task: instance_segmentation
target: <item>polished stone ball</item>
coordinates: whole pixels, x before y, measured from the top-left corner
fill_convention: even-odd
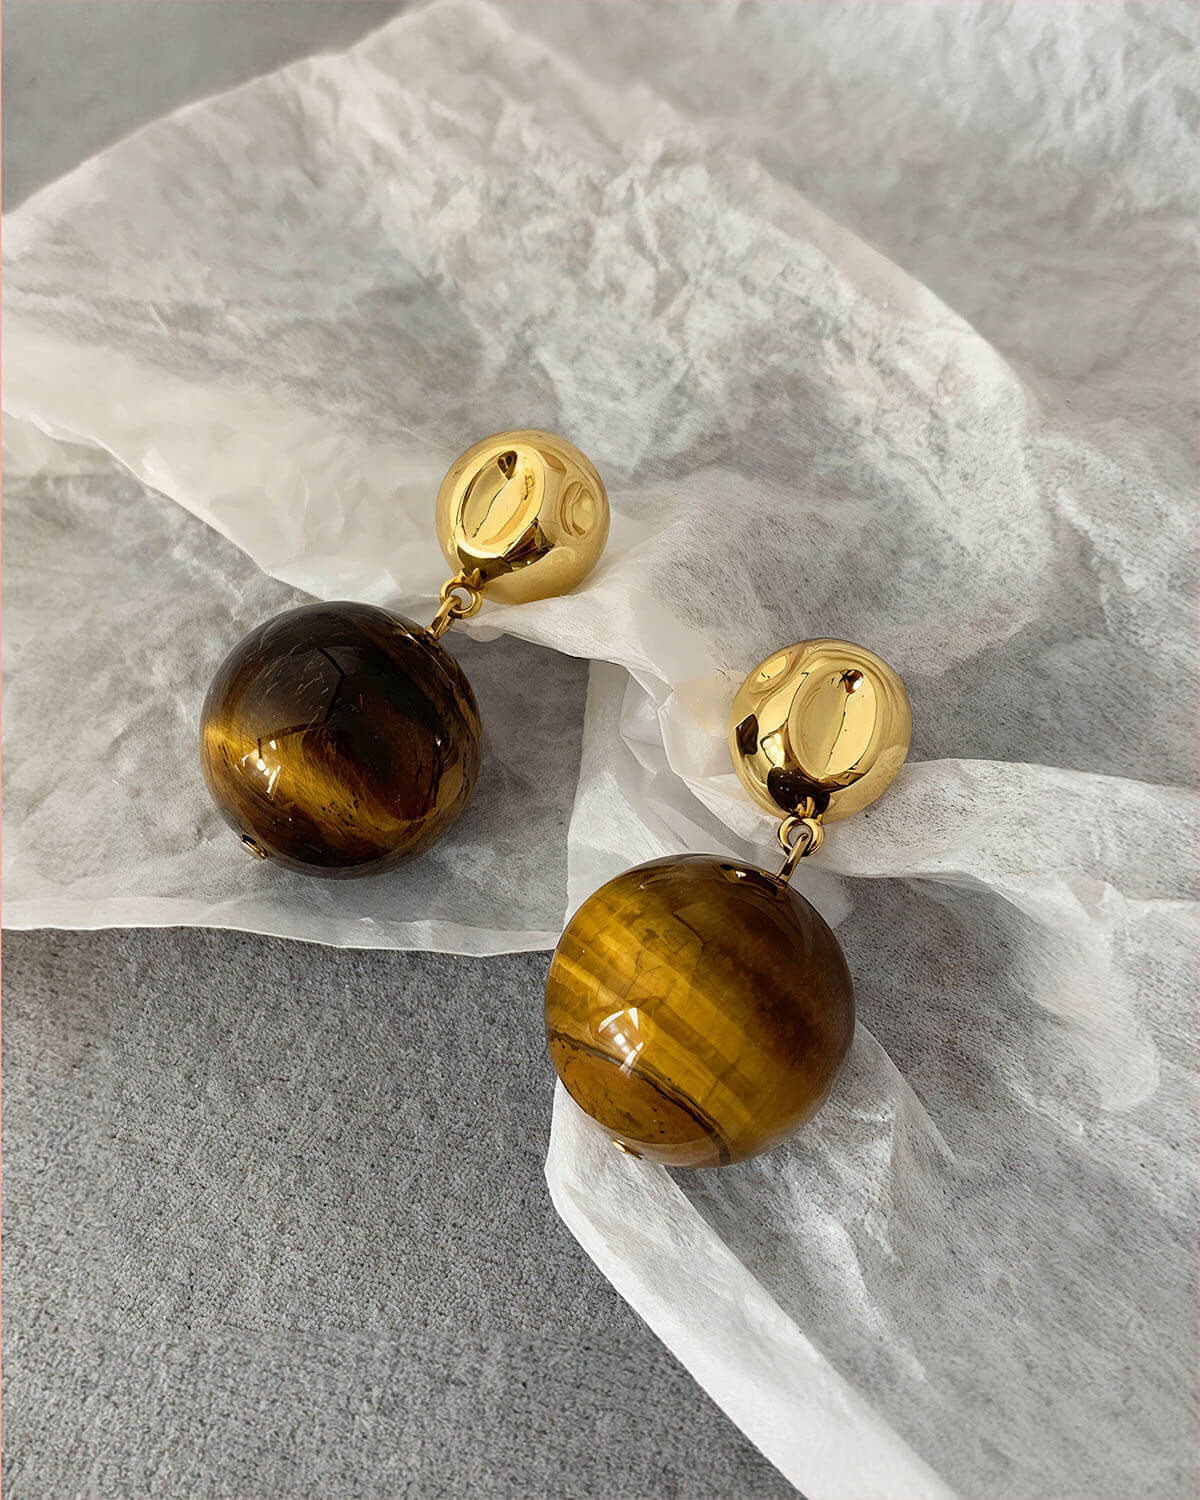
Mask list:
[[[342,877],[380,873],[424,851],[452,826],[469,802],[482,757],[480,720],[471,687],[457,662],[421,627],[372,605],[339,602],[310,604],[282,614],[251,631],[230,653],[213,678],[202,712],[201,749],[204,778],[220,810],[250,852],[310,875]]]
[[[855,1023],[852,983],[840,945],[825,921],[795,889],[765,871],[713,856],[688,855],[655,860],[625,872],[590,896],[571,919],[553,956],[546,990],[546,1023],[551,1058],[569,1094],[627,1151],[665,1164],[690,1167],[724,1165],[768,1150],[786,1138],[824,1103],[850,1046]]]

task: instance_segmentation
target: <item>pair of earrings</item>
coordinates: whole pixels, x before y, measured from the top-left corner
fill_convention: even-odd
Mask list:
[[[547,1036],[552,1062],[568,1091],[626,1153],[675,1166],[718,1166],[772,1149],[815,1113],[826,1098],[849,1049],[854,1027],[853,987],[840,944],[820,915],[789,883],[798,862],[821,848],[825,827],[873,803],[895,776],[908,752],[912,712],[901,680],[877,655],[845,641],[820,639],[776,651],[751,672],[734,699],[728,740],[735,771],[754,801],[777,818],[784,859],[776,873],[718,856],[675,855],[628,870],[589,897],[570,920],[552,958],[546,989]],[[461,454],[439,487],[436,516],[438,538],[452,569],[429,629],[372,605],[313,603],[278,616],[244,637],[218,669],[202,710],[203,775],[220,810],[250,852],[311,875],[350,876],[382,872],[425,850],[452,826],[473,794],[481,757],[481,724],[469,681],[439,641],[455,620],[476,614],[486,593],[515,604],[568,592],[591,572],[608,538],[609,510],[604,483],[583,453],[553,434],[524,429],[488,437]]]

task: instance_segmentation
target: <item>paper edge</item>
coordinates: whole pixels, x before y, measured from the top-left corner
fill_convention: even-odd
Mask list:
[[[552,949],[560,935],[558,931],[507,931],[448,923],[435,939],[431,937],[432,921],[420,920],[398,923],[389,932],[377,927],[356,934],[352,946],[344,941],[344,923],[299,912],[294,923],[278,919],[280,914],[241,910],[236,920],[221,919],[215,911],[197,911],[197,902],[183,898],[114,897],[80,900],[69,914],[63,911],[61,895],[4,901],[2,926],[5,931],[82,931],[180,928],[239,932],[261,937],[309,943],[350,953],[366,950],[394,953],[435,953],[466,957],[497,957]]]
[[[557,1083],[545,1177],[557,1213],[604,1276],[721,1409],[808,1500],[954,1500],[954,1493],[832,1366],[717,1235],[662,1168],[620,1155]],[[623,1199],[623,1231],[640,1239],[637,1264],[612,1248],[587,1206],[597,1178],[623,1178],[614,1188]],[[733,1342],[740,1351],[753,1349],[761,1367],[755,1380],[746,1378],[744,1358],[730,1365],[719,1352]],[[670,1246],[638,1231],[640,1224],[661,1221],[664,1206],[674,1226]],[[686,1313],[657,1287],[683,1283],[689,1286]],[[582,1159],[582,1171],[570,1165],[572,1155]]]

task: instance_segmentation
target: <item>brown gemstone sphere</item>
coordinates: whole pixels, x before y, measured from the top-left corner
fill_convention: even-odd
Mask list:
[[[625,872],[593,894],[571,919],[554,954],[547,983],[546,1012],[549,1049],[558,1074],[575,1101],[629,1151],[671,1166],[722,1166],[768,1150],[786,1138],[824,1103],[851,1043],[854,1025],[853,987],[839,943],[825,921],[800,894],[772,874],[713,856],[687,855],[656,860]]]
[[[202,711],[201,750],[205,780],[222,814],[251,851],[307,874],[339,878],[383,872],[426,849],[456,821],[468,802],[478,776],[482,733],[473,692],[459,665],[425,629],[369,604],[338,602],[307,605],[279,615],[251,632],[232,650],[215,675]]]

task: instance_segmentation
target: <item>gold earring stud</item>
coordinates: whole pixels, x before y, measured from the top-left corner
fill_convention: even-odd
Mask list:
[[[549,1052],[565,1088],[626,1153],[681,1167],[722,1166],[772,1149],[814,1114],[826,1099],[849,1049],[854,1027],[853,983],[839,942],[821,916],[789,883],[797,863],[820,849],[826,825],[860,810],[884,793],[905,759],[911,734],[911,710],[901,679],[879,656],[850,642],[824,639],[802,642],[771,655],[749,674],[734,700],[729,729],[730,754],[740,780],[753,799],[776,817],[785,859],[776,873],[717,856],[681,854],[628,869],[589,897],[572,917],[553,955],[545,992]]]
[[[439,642],[454,622],[477,614],[485,594],[517,604],[567,592],[583,581],[604,551],[610,515],[605,486],[588,458],[563,438],[533,429],[501,433],[473,445],[455,461],[438,490],[436,533],[454,572],[442,587],[438,608],[428,629],[377,606],[351,602],[315,603],[289,611],[259,626],[235,646],[217,670],[203,706],[200,735],[203,777],[222,815],[250,853],[307,874],[340,877],[381,873],[420,853],[445,833],[463,812],[474,790],[481,761],[481,727],[475,698],[463,670]]]

